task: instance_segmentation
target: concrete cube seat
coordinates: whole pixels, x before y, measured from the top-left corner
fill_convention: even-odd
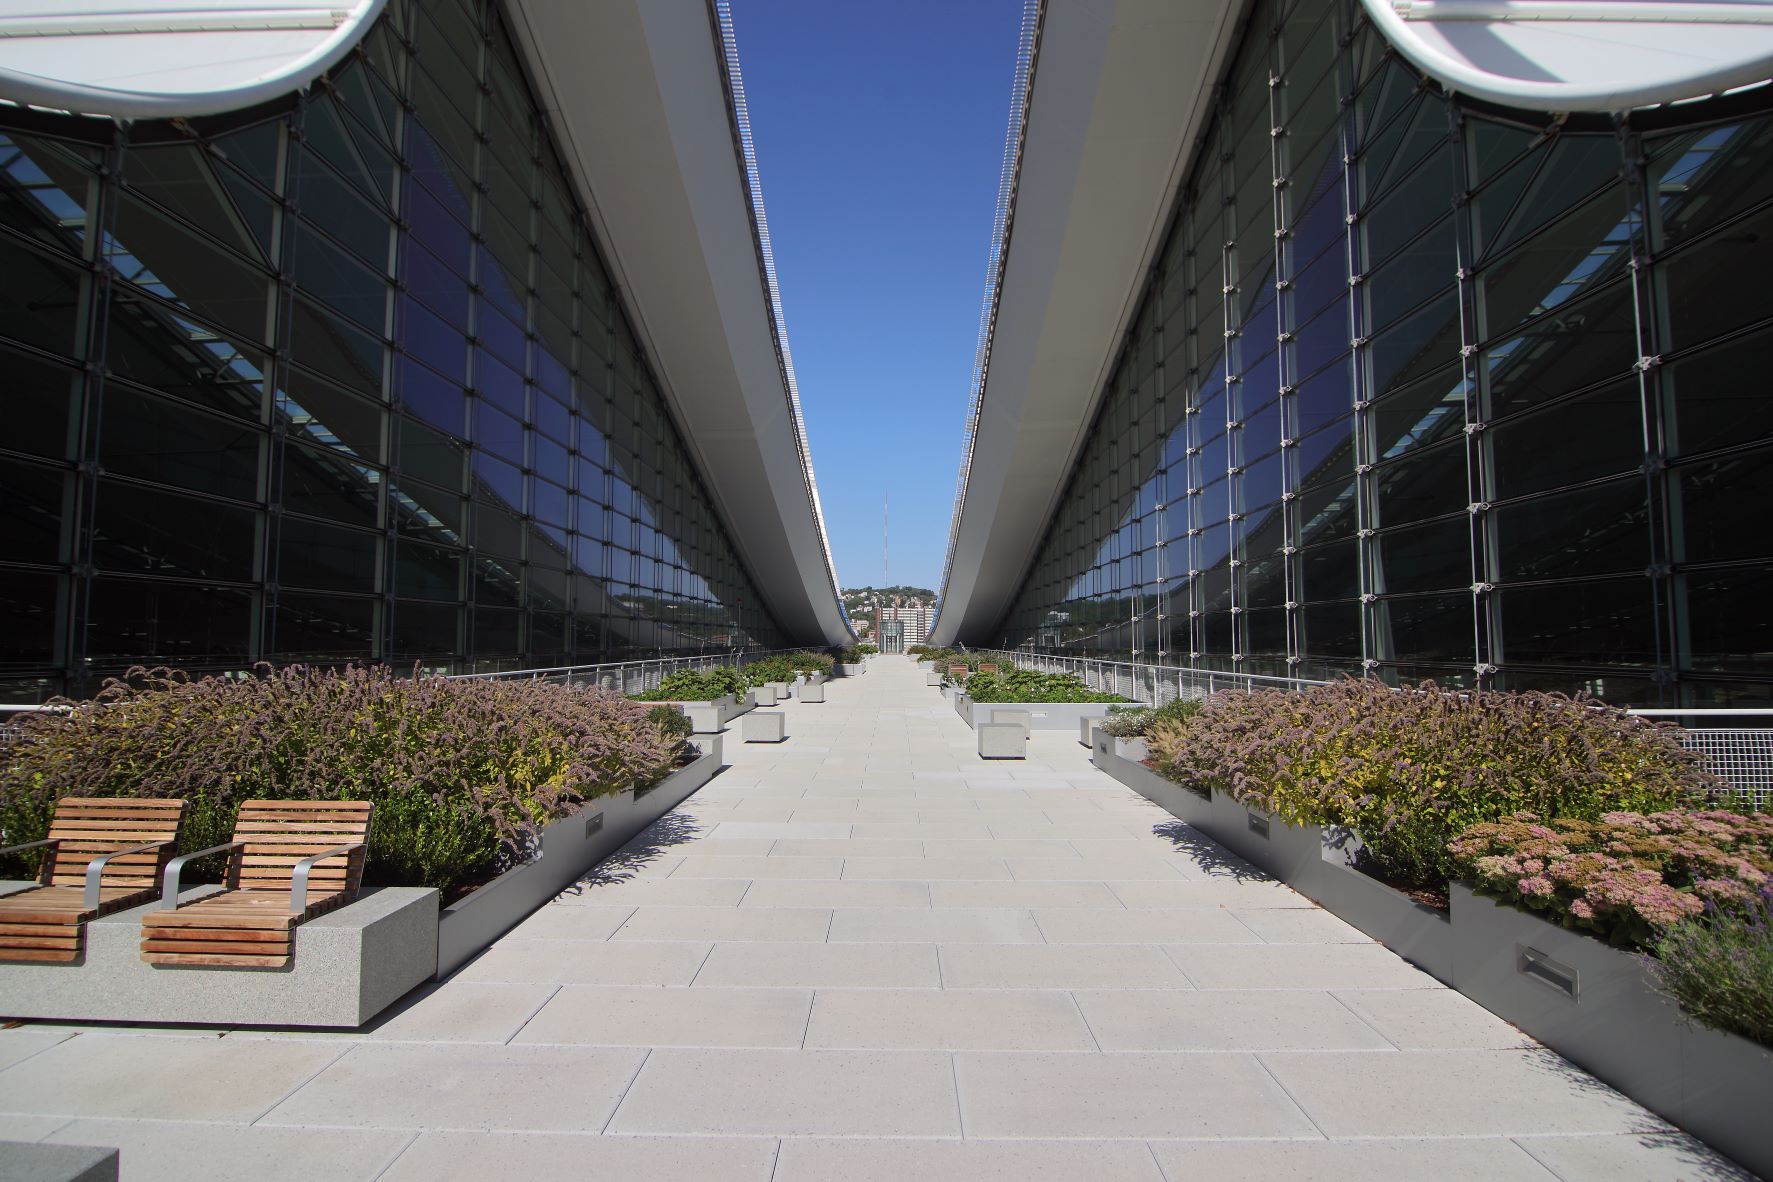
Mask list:
[[[825,692],[825,684],[821,681],[808,681],[800,686],[798,696],[800,701],[806,703],[822,703],[826,701]]]
[[[780,711],[756,710],[744,716],[742,722],[742,738],[745,743],[762,742],[778,743],[786,740],[785,723],[785,714]]]
[[[777,690],[775,684],[764,684],[756,687],[751,691],[754,697],[755,703],[758,707],[767,707],[776,705],[778,700]]]
[[[1025,759],[1029,733],[1026,727],[1010,722],[983,723],[975,728],[978,755],[983,759]]]

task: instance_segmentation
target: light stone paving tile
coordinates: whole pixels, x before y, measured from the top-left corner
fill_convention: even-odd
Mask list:
[[[344,1129],[300,1129],[185,1122],[90,1119],[71,1122],[46,1139],[50,1143],[105,1146],[120,1149],[121,1176],[132,1182],[183,1182],[224,1176],[261,1182],[313,1182],[374,1179],[407,1145],[412,1135],[400,1130]]]
[[[250,1122],[292,1090],[316,1075],[351,1047],[342,1042],[265,1040],[241,1041],[211,1037],[189,1038],[83,1033],[0,1072],[0,1113],[230,1122]]]
[[[542,1131],[581,1131],[602,1126],[647,1055],[640,1049],[502,1045],[388,1044],[359,1044],[266,1115],[258,1124],[421,1129],[496,1129]]]
[[[1316,908],[1271,907],[1267,908],[1232,908],[1231,912],[1266,942],[1319,944],[1332,943],[1370,943],[1373,939],[1354,926],[1327,912]]]
[[[1684,1135],[1650,1136],[1631,1135],[1516,1137],[1514,1143],[1563,1182],[1725,1182],[1755,1182],[1754,1175],[1727,1161],[1692,1137]]]
[[[743,987],[873,987],[880,988],[937,987],[942,983],[934,944],[850,943],[803,944],[725,943],[716,945],[694,982],[696,988]]]
[[[1057,839],[938,839],[922,842],[922,856],[929,857],[972,858],[977,857],[997,859],[1014,858],[1074,858],[1078,855],[1069,842]]]
[[[570,986],[562,988],[516,1036],[514,1044],[544,1043],[619,1046],[765,1047],[787,1048],[800,1047],[813,995],[811,989],[755,989],[617,988]]]
[[[1261,1060],[1327,1136],[1448,1136],[1652,1132],[1669,1131],[1662,1121],[1551,1052],[1540,1050],[1442,1050],[1360,1054],[1263,1053]]]
[[[1076,1000],[1103,1051],[1393,1050],[1392,1044],[1326,992],[1126,990],[1077,990]]]
[[[1261,943],[1260,938],[1226,911],[1200,908],[1162,911],[1134,911],[1118,908],[1046,908],[1034,910],[1035,919],[1047,944],[1134,944]]]
[[[69,1123],[69,1118],[62,1116],[16,1116],[0,1114],[0,1141],[33,1142],[43,1139]]]
[[[822,825],[839,822],[849,825],[852,831],[849,835],[856,836],[853,826],[863,824],[888,824],[913,822],[917,820],[915,812],[907,808],[862,806],[852,810],[842,811],[826,808],[796,809],[793,818],[795,822]]]
[[[685,854],[712,855],[760,856],[768,855],[777,841],[772,838],[721,838],[700,836],[674,847]]]
[[[1046,820],[1006,820],[993,820],[989,825],[991,836],[999,838],[1047,838],[1068,839],[1076,837],[1121,837],[1134,835],[1129,825],[1109,820],[1057,823]]]
[[[856,858],[861,857],[923,857],[923,842],[909,839],[850,839],[812,840],[783,839],[776,842],[769,856]]]
[[[987,908],[1049,908],[1072,907],[1114,908],[1118,900],[1106,884],[1099,882],[935,882],[928,885],[930,902],[935,907]]]
[[[603,908],[646,906],[736,906],[744,896],[750,883],[748,878],[726,880],[706,879],[658,879],[603,882],[571,888],[553,900],[550,906],[573,906]]]
[[[883,880],[896,881],[1009,880],[1010,874],[1002,860],[985,858],[961,859],[915,857],[909,858],[846,858],[842,877],[847,881]]]
[[[938,946],[944,987],[951,989],[1015,989],[1156,988],[1189,989],[1189,982],[1159,948],[1135,945],[943,944]]]
[[[1467,1139],[1324,1141],[1153,1141],[1150,1147],[1170,1179],[1211,1179],[1215,1182],[1346,1182],[1350,1179],[1453,1182],[1557,1182],[1553,1176],[1506,1138]],[[1633,1173],[1612,1176],[1607,1182],[1620,1182],[1641,1177]]]
[[[1089,881],[1112,882],[1127,880],[1150,880],[1172,882],[1181,878],[1180,872],[1160,857],[1128,856],[1103,859],[1081,857],[1065,858],[1017,858],[1005,859],[1010,871],[1018,881]]]
[[[519,940],[506,937],[460,971],[454,980],[611,985],[688,985],[710,949],[709,943],[668,942],[589,942],[558,940]]]
[[[634,907],[568,906],[545,905],[512,930],[510,935],[520,939],[569,939],[590,941],[605,940],[620,928],[634,911]]]
[[[586,1134],[424,1132],[377,1182],[485,1182],[489,1179],[520,1179],[524,1182],[583,1182],[587,1179],[622,1179],[631,1182],[770,1182],[778,1144],[769,1138],[658,1137],[621,1137]]]
[[[859,822],[853,828],[851,836],[855,838],[911,839],[918,840],[966,838],[979,839],[989,838],[994,836],[984,821],[969,820],[965,821],[917,822]]]
[[[734,879],[738,878],[836,879],[840,877],[843,860],[836,858],[778,858],[766,856],[734,857],[711,855],[706,857],[685,856],[673,876],[679,879],[704,878]]]
[[[850,837],[850,826],[846,823],[817,824],[797,821],[778,822],[724,821],[713,827],[711,836],[715,838],[826,839],[844,839]]]
[[[631,940],[752,941],[823,941],[830,924],[831,910],[815,908],[733,908],[644,907],[639,909],[611,939],[618,942]]]
[[[385,1041],[505,1043],[553,996],[557,987],[550,983],[491,983],[454,980],[403,999],[396,1009],[360,1033],[362,1038]]]
[[[894,907],[890,908],[836,908],[827,939],[835,942],[1044,943],[1042,931],[1026,909],[982,909]]]
[[[920,882],[876,882],[771,880],[752,883],[741,904],[742,908],[884,908],[929,908],[931,885]]]
[[[1116,881],[1108,884],[1109,889],[1128,909],[1209,908],[1234,907],[1238,908],[1291,907],[1314,909],[1314,903],[1279,882],[1258,878],[1217,877],[1188,879],[1179,881]]]
[[[1169,851],[1160,841],[1150,836],[1138,837],[1096,838],[1077,838],[1068,840],[1064,844],[1070,847],[1073,853],[1088,860],[1104,862],[1126,857],[1141,859],[1160,858]]]
[[[700,1135],[957,1137],[961,1132],[949,1055],[922,1051],[766,1051],[661,1049],[650,1056],[610,1124],[609,1132],[620,1134],[694,1133]]]
[[[653,856],[632,860],[625,860],[621,863],[620,872],[630,879],[654,878],[664,878],[676,870],[683,860],[682,855],[666,855],[664,856]]]
[[[1144,1138],[1209,1137],[1317,1137],[1317,1130],[1263,1067],[1252,1056],[1231,1054],[1148,1053],[1092,1054],[962,1052],[954,1060],[964,1125],[970,1137]]]
[[[1040,1051],[1093,1051],[1097,1047],[1070,996],[1062,991],[910,990],[820,990],[815,996],[805,1044],[809,1048],[904,1049]]]
[[[1532,1039],[1476,1003],[1452,989],[1409,989],[1405,990],[1351,990],[1335,994],[1342,1003],[1402,1049],[1472,1049],[1533,1047]]]
[[[791,1138],[783,1140],[773,1182],[907,1182],[1067,1182],[1166,1182],[1144,1143],[1123,1141],[977,1141]]]
[[[1166,949],[1180,967],[1200,989],[1441,989],[1445,986],[1377,943],[1316,945],[1222,944],[1176,945]]]
[[[0,1070],[31,1057],[56,1045],[73,1036],[73,1031],[53,1027],[24,1026],[11,1029],[0,1029]],[[0,998],[0,1006],[5,1003]]]

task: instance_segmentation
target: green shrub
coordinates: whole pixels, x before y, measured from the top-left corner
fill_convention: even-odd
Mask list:
[[[878,653],[879,649],[872,644],[861,643],[853,645],[846,646],[839,650],[838,660],[845,664],[861,664],[868,656]]]
[[[165,670],[132,670],[126,680],[110,681],[95,700],[26,718],[0,748],[0,841],[14,844],[43,837],[55,800],[65,796],[181,797],[191,802],[180,846],[187,851],[228,841],[240,803],[248,799],[366,799],[375,802],[367,877],[374,884],[426,884],[449,892],[527,859],[541,825],[568,815],[587,799],[654,784],[679,765],[686,751],[679,732],[651,716],[647,707],[612,695],[539,682],[400,677],[380,666],[321,671],[292,667],[249,678],[192,680]]]
[[[975,703],[1074,703],[1121,702],[1126,700],[1117,695],[1089,690],[1079,677],[1069,674],[1043,673],[1032,670],[1013,668],[994,673],[974,673],[965,681],[965,692]]]
[[[1449,844],[1460,872],[1470,877],[1476,890],[1575,929],[1590,932],[1617,945],[1651,948],[1664,930],[1718,908],[1730,911],[1749,904],[1773,876],[1773,816],[1683,809],[1649,814],[1610,812],[1595,820],[1561,818],[1545,821],[1530,812],[1470,827]]]
[[[820,673],[828,677],[834,672],[836,661],[828,654],[802,650],[789,654],[787,660],[791,669],[799,673]]]
[[[777,682],[789,682],[795,680],[795,670],[788,658],[781,656],[772,656],[748,663],[742,671],[747,683],[751,687]]]
[[[1448,692],[1428,683],[1393,691],[1375,680],[1349,680],[1301,691],[1234,691],[1215,694],[1193,718],[1154,724],[1148,738],[1152,761],[1165,775],[1198,789],[1212,787],[1294,823],[1348,825],[1362,838],[1364,864],[1381,878],[1407,888],[1440,891],[1457,870],[1447,842],[1472,825],[1526,810],[1543,817],[1597,818],[1610,811],[1654,812],[1698,801],[1720,786],[1676,740],[1675,729],[1602,706],[1592,699],[1540,693]]]
[[[1199,699],[1178,699],[1157,707],[1142,707],[1114,709],[1110,711],[1099,729],[1110,735],[1121,738],[1147,737],[1154,726],[1164,723],[1183,721],[1194,716],[1203,708],[1204,702]]]
[[[743,674],[732,668],[722,666],[701,670],[679,670],[665,676],[657,689],[648,693],[631,695],[637,701],[677,701],[700,702],[711,701],[729,694],[742,698],[750,686]]]
[[[1773,883],[1764,883],[1755,895],[1738,907],[1712,906],[1704,918],[1684,921],[1670,928],[1656,946],[1653,972],[1661,989],[1679,1003],[1684,1012],[1700,1022],[1773,1047]]]

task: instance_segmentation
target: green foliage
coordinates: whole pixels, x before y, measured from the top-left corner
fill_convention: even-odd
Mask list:
[[[647,711],[647,718],[650,723],[657,727],[662,735],[679,740],[687,740],[693,733],[693,724],[690,719],[682,710],[670,705],[657,705]]]
[[[1359,833],[1368,866],[1382,878],[1409,888],[1441,891],[1457,869],[1448,841],[1472,825],[1526,810],[1542,817],[1596,818],[1610,811],[1653,812],[1701,800],[1718,785],[1674,738],[1674,730],[1582,698],[1543,693],[1449,692],[1429,683],[1393,691],[1375,680],[1348,680],[1303,691],[1234,691],[1215,694],[1193,718],[1153,724],[1148,739],[1152,761],[1165,775],[1198,789],[1211,787],[1294,823],[1347,825]]]
[[[803,650],[789,654],[787,660],[791,669],[798,673],[820,673],[828,677],[834,672],[836,660],[828,654]]]
[[[1676,1000],[1687,1014],[1703,1023],[1773,1047],[1773,883],[1764,883],[1755,895],[1738,907],[1712,907],[1704,918],[1684,921],[1670,928],[1656,946],[1655,976],[1661,989]]]
[[[1098,729],[1110,735],[1121,738],[1144,737],[1149,735],[1153,727],[1159,724],[1184,721],[1198,713],[1204,707],[1204,701],[1199,699],[1178,699],[1157,707],[1118,708],[1111,711]]]
[[[540,826],[569,814],[587,799],[654,784],[681,763],[682,737],[649,716],[647,707],[618,697],[541,682],[398,677],[381,666],[322,671],[293,667],[251,678],[194,680],[163,670],[132,670],[126,680],[109,682],[97,699],[26,718],[0,748],[0,838],[10,845],[43,837],[55,801],[64,796],[182,797],[191,803],[180,845],[187,851],[228,841],[239,806],[246,799],[367,799],[376,803],[367,876],[373,884],[430,884],[446,891],[483,878],[528,858]]]
[[[790,682],[795,679],[795,671],[791,662],[785,656],[772,656],[747,663],[742,672],[746,679],[748,686],[753,687],[769,683]]]
[[[719,666],[701,670],[679,670],[665,676],[657,689],[649,693],[633,695],[634,699],[640,701],[673,701],[702,702],[711,701],[730,694],[741,698],[747,691],[750,684],[742,673],[730,667]]]
[[[1079,677],[1070,674],[1044,673],[1026,669],[1012,668],[995,673],[974,673],[966,679],[965,691],[973,701],[981,703],[1074,703],[1121,702],[1126,700],[1117,695],[1089,690]]]
[[[844,647],[839,650],[838,660],[845,664],[860,664],[869,656],[881,651],[874,645],[865,643],[859,643]]]

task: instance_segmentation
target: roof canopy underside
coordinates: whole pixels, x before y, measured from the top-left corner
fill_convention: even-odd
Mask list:
[[[1028,108],[1017,190],[964,501],[956,518],[952,561],[931,643],[992,643],[1035,554],[1098,404],[1155,252],[1242,3],[1237,0],[1049,0]],[[1773,76],[1773,4],[1603,0],[1361,0],[1377,27],[1415,66],[1454,92],[1533,111],[1609,111],[1696,98]]]
[[[769,612],[795,643],[847,643],[853,637],[841,609],[780,355],[722,68],[721,45],[706,0],[600,0],[596,3],[508,0],[505,5],[567,167],[580,191],[662,385]],[[207,0],[0,0],[0,98],[42,107],[120,118],[170,118],[240,110],[302,89],[350,52],[379,15],[386,0],[321,5],[274,0],[246,4]]]

